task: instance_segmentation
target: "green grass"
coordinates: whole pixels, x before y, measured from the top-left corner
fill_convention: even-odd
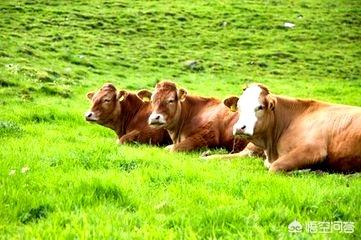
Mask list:
[[[135,90],[145,88],[151,89],[159,79],[173,79],[191,93],[222,98],[240,93],[243,85],[250,82],[263,82],[275,93],[361,106],[361,4],[359,0],[281,1],[117,1],[0,1],[0,239],[100,239],[311,239],[357,239],[361,237],[361,180],[360,175],[321,174],[310,172],[298,172],[290,174],[270,174],[264,168],[261,160],[249,158],[232,161],[203,161],[199,159],[199,152],[170,154],[163,149],[140,145],[115,145],[115,133],[102,127],[86,123],[82,116],[89,106],[84,94],[100,87],[105,82],[112,82],[120,88]],[[355,221],[355,233],[312,234],[305,232],[294,234],[288,232],[288,224],[296,219],[305,226],[309,221]],[[283,27],[284,22],[292,22],[297,26],[291,30]],[[187,68],[186,61],[198,61],[194,68]],[[29,171],[22,173],[23,167],[30,167]]]

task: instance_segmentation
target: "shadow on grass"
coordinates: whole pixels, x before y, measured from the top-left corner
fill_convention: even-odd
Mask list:
[[[52,208],[51,206],[47,204],[43,204],[36,207],[31,208],[19,214],[19,217],[18,217],[21,223],[26,224],[32,222],[36,222],[41,219],[44,218],[46,218],[48,214],[52,212]]]

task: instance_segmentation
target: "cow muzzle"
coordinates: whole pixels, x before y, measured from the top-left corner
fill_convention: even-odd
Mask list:
[[[156,113],[152,113],[149,117],[148,122],[149,125],[157,127],[160,127],[166,124],[166,122],[164,116],[161,114]]]
[[[249,137],[253,135],[253,132],[247,131],[248,130],[246,125],[239,125],[241,126],[236,125],[238,126],[234,126],[233,131],[233,135],[236,136]]]
[[[88,111],[90,112],[86,112],[84,115],[87,122],[88,121],[92,122],[97,121],[97,117],[96,119],[94,112]]]
[[[244,133],[246,126],[242,126],[242,127],[235,126],[233,129],[233,135],[235,135],[235,136],[244,134]]]

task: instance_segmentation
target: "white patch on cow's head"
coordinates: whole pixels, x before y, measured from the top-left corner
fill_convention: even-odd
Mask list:
[[[236,135],[245,134],[251,136],[253,135],[255,126],[257,121],[257,112],[260,108],[261,104],[259,100],[259,97],[262,90],[258,85],[252,85],[244,90],[243,94],[240,97],[237,104],[239,112],[239,118],[237,122],[233,128],[233,134]]]

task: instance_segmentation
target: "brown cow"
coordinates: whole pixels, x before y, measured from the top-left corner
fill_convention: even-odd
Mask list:
[[[237,120],[237,114],[231,111],[218,100],[213,98],[208,98],[188,95],[186,90],[177,88],[175,83],[168,81],[164,81],[157,84],[151,98],[152,107],[153,111],[148,120],[150,125],[156,127],[163,127],[167,129],[173,141],[173,145],[167,147],[172,151],[187,151],[199,149],[203,147],[216,148],[224,147],[229,151],[240,151],[246,146],[247,142],[242,139],[235,141],[232,132],[232,127]]]
[[[91,110],[85,114],[86,121],[95,122],[103,126],[113,129],[118,136],[118,143],[136,142],[157,145],[167,145],[172,143],[169,135],[165,129],[155,129],[150,127],[147,122],[148,118],[151,113],[151,105],[149,102],[143,101],[135,94],[122,90],[121,89],[118,93],[113,84],[105,84],[100,90],[95,93],[90,91],[87,96],[92,102]]]
[[[247,87],[238,100],[233,97],[233,101],[228,101],[229,106],[238,105],[239,118],[233,129],[234,135],[241,135],[256,145],[264,149],[268,158],[270,171],[289,171],[308,168],[336,172],[356,172],[361,171],[361,107],[338,105],[311,100],[304,100],[285,97],[271,94],[267,88],[260,84],[254,84]]]

